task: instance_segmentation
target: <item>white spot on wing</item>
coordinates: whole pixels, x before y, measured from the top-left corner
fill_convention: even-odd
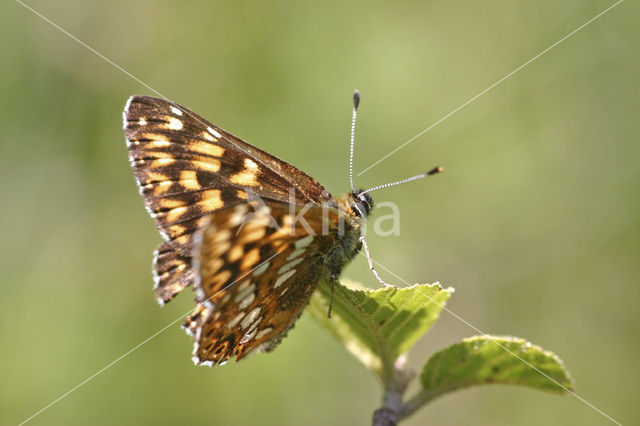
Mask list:
[[[241,322],[241,326],[243,330],[250,326],[256,318],[257,318],[261,311],[261,307],[259,306],[255,308],[248,314],[246,316]]]
[[[257,333],[256,338],[257,339],[259,339],[269,333],[273,331],[274,330],[270,327],[268,327],[264,329]]]
[[[256,330],[263,318],[264,317],[260,317],[252,324],[247,332],[249,334],[253,333]]]
[[[244,163],[245,167],[247,167],[247,169],[254,170],[255,170],[258,168],[258,164],[256,162],[249,158],[245,158]]]
[[[240,309],[244,309],[251,305],[255,299],[255,294],[253,293],[251,293],[248,295],[243,299],[242,300],[238,307]]]
[[[234,300],[237,303],[246,298],[247,296],[252,295],[255,289],[255,284],[251,284],[251,285],[241,290],[239,290],[237,295]]]
[[[157,139],[149,143],[149,146],[153,148],[158,148],[165,147],[171,145],[171,143],[169,140],[165,139]]]
[[[227,329],[231,329],[232,328],[245,316],[245,312],[241,312],[235,316],[227,325]]]
[[[171,158],[159,158],[161,159],[153,160],[154,165],[161,166],[165,166],[173,163],[175,160]],[[143,161],[145,160],[141,160],[139,161]],[[142,164],[144,163],[139,163]]]
[[[250,279],[247,279],[238,284],[238,289],[237,291],[239,292],[247,288],[251,283]]]
[[[170,108],[172,112],[173,113],[179,116],[182,116],[183,114],[183,112],[179,109],[173,106],[170,107],[172,108]]]
[[[299,258],[297,259],[289,262],[284,265],[278,270],[278,274],[280,275],[285,273],[293,268],[303,260],[303,258]]]
[[[255,335],[257,330],[257,328],[254,329],[246,334],[245,335],[240,341],[239,344],[243,344],[246,343],[252,339]]]
[[[276,288],[283,284],[286,281],[292,276],[295,274],[296,270],[294,269],[295,270],[291,270],[280,276],[279,276],[274,285],[274,288]]]
[[[257,276],[265,272],[270,266],[270,262],[265,262],[253,271],[252,275],[255,276]]]
[[[295,242],[295,247],[298,249],[305,248],[313,241],[314,237],[313,235],[309,235]]]
[[[210,128],[212,127],[207,127],[207,130],[216,137],[218,138],[222,138],[222,135],[214,129]]]
[[[183,128],[183,122],[179,119],[171,117],[169,120],[168,128],[174,130],[179,130]]]
[[[306,248],[302,248],[294,251],[288,256],[287,256],[286,260],[289,261],[294,259],[303,254],[306,250]]]

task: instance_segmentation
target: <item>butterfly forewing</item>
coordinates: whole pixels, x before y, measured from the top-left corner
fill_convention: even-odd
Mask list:
[[[144,96],[135,96],[130,98],[124,111],[124,130],[131,164],[147,208],[166,241],[158,247],[154,260],[154,269],[156,294],[161,302],[166,302],[192,282],[193,274],[190,268],[194,232],[206,223],[209,215],[221,209],[243,202],[253,194],[264,199],[320,204],[333,199],[331,195],[315,180],[296,168],[222,130],[186,108],[163,99]]]
[[[199,305],[183,326],[197,338],[194,359],[197,363],[221,363],[233,356],[240,359],[252,351],[270,350],[276,345],[299,316],[321,278],[326,249],[333,244],[334,233],[323,233],[323,213],[321,207],[312,207],[304,216],[306,226],[293,222],[301,206],[294,208],[283,202],[269,201],[255,210],[248,204],[241,204],[220,211],[211,217],[211,222],[202,233],[201,241],[195,248],[199,265],[199,280],[196,286]],[[337,222],[337,211],[332,209],[325,219],[332,230]]]

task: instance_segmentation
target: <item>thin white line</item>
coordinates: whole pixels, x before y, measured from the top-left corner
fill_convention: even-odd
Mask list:
[[[183,316],[181,316],[146,339],[141,342],[125,353],[108,364],[104,367],[87,378],[38,411],[17,425],[22,426],[64,398],[112,366],[157,336],[183,318]]]
[[[20,4],[27,9],[68,36],[69,37],[81,45],[85,47],[105,61],[150,90],[156,94],[161,97],[166,98],[165,96],[161,94],[150,86],[139,79],[132,74],[121,67],[94,49],[83,42],[73,35],[50,20],[29,6],[24,3],[20,0],[15,0]]]
[[[169,99],[169,98],[154,89],[149,85],[145,83],[138,78],[97,51],[64,29],[29,6],[24,3],[20,0],[15,0],[17,2],[30,11],[81,45],[85,47],[93,53],[142,85],[147,88],[155,94],[162,98]],[[248,156],[259,162],[259,160],[253,155],[230,139],[223,135],[222,138],[243,152]],[[187,114],[205,127],[209,125],[197,116],[190,112],[186,111]],[[171,101],[169,102],[173,103],[175,102]]]
[[[608,419],[617,425],[622,426],[619,422],[615,420],[591,403],[587,401],[575,392],[567,388],[560,383],[525,360],[501,344],[486,333],[477,328],[461,317],[419,290],[416,290],[421,294],[428,299],[456,318],[500,347],[527,365],[577,398],[582,402]],[[409,286],[411,284],[403,279],[383,265],[376,261],[371,259],[376,264]],[[366,257],[364,254],[360,253],[362,255]]]
[[[69,395],[82,386],[87,383],[106,370],[136,350],[151,340],[182,319],[188,316],[192,312],[189,310],[167,325],[155,333],[138,344],[128,351],[111,362],[101,369],[90,376],[32,415],[17,425],[22,426],[55,404]],[[201,303],[206,302],[221,292],[226,290],[256,269],[276,256],[284,251],[284,249],[282,249],[247,272],[217,292]]]
[[[625,0],[620,0],[594,17],[535,56],[505,76],[452,111],[396,148],[388,154],[384,156],[357,174],[358,177],[390,156],[430,130],[448,118],[498,85],[552,49],[591,23],[623,2]]]

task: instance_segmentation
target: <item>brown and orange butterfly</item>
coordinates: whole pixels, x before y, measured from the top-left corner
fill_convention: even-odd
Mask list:
[[[318,182],[293,166],[247,143],[207,121],[188,109],[167,100],[145,96],[133,96],[128,100],[123,113],[124,129],[131,165],[146,207],[164,238],[155,252],[153,267],[156,297],[163,305],[189,285],[195,286],[197,306],[182,326],[195,337],[194,362],[203,366],[226,362],[233,355],[239,360],[251,352],[269,351],[278,344],[300,315],[318,284],[336,280],[346,264],[354,258],[365,242],[360,231],[361,224],[374,206],[369,191],[353,190],[340,198],[335,198]],[[353,130],[359,98],[357,91],[354,97],[351,152],[353,157]],[[406,180],[412,180],[441,171],[438,167],[429,172]]]

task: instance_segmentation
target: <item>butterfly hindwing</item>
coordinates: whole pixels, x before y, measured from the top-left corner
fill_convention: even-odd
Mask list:
[[[211,222],[201,233],[201,240],[195,248],[200,279],[196,285],[199,305],[183,326],[196,337],[194,360],[200,364],[224,362],[234,355],[239,360],[250,352],[272,350],[299,316],[322,277],[327,248],[333,246],[335,233],[323,232],[323,208],[315,206],[304,213],[305,224],[292,222],[302,207],[271,201],[255,209],[247,203],[224,209],[212,216]],[[324,224],[333,230],[337,221],[337,210],[330,208]]]
[[[154,288],[158,301],[162,304],[170,300],[177,294],[193,282],[195,274],[191,266],[192,260],[191,255],[184,254],[184,251],[175,244],[169,241],[163,241],[154,252],[153,266]]]
[[[209,215],[219,210],[244,201],[253,194],[265,199],[320,204],[333,198],[317,181],[298,169],[251,145],[210,123],[188,109],[167,100],[145,96],[134,96],[129,99],[123,113],[124,129],[132,168],[148,211],[153,218],[165,241],[157,248],[154,263],[154,273],[156,277],[156,295],[160,301],[166,302],[191,282],[193,273],[176,271],[177,263],[184,264],[190,262],[194,233],[206,223]]]

